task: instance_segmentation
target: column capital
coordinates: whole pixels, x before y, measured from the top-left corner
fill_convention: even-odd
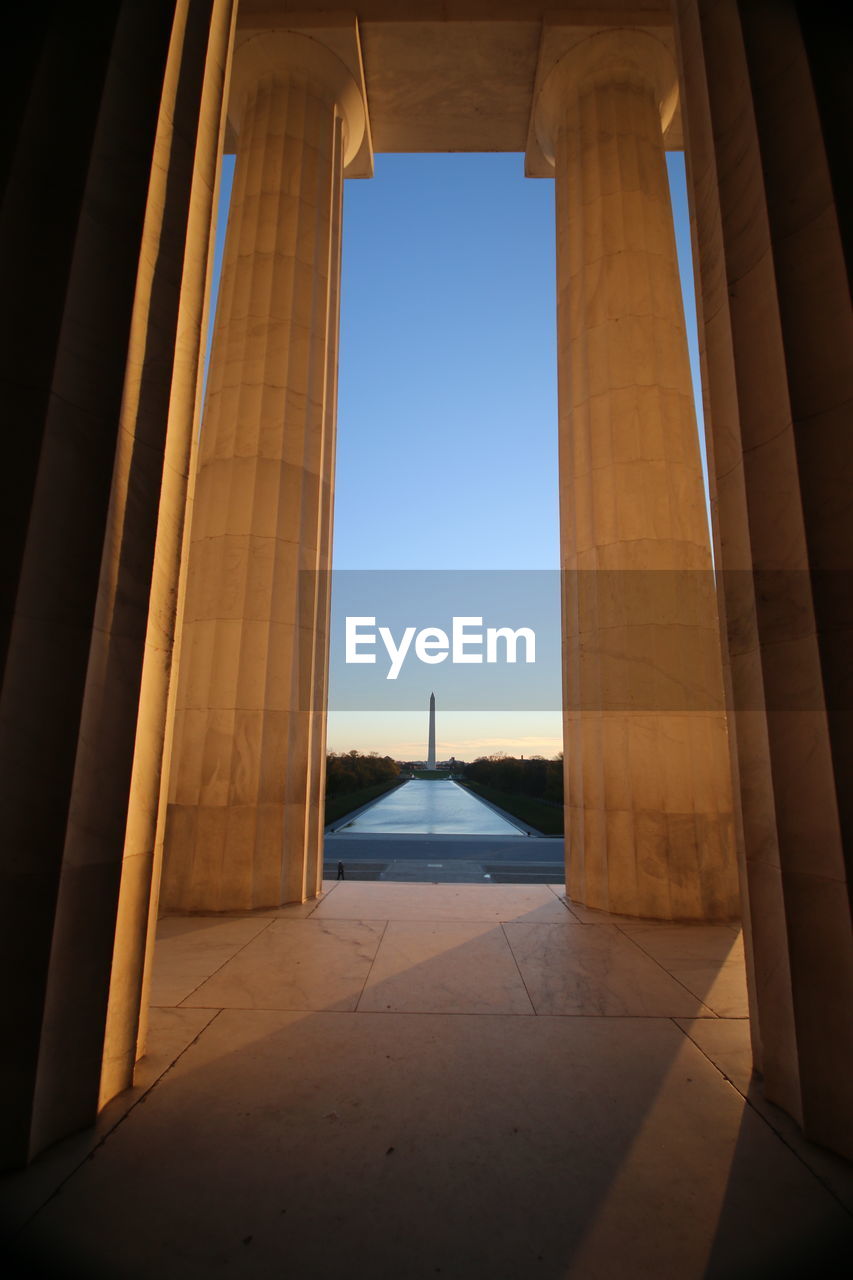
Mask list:
[[[567,115],[577,103],[583,86],[634,83],[648,86],[653,92],[660,111],[662,131],[666,131],[673,119],[678,105],[678,79],[675,59],[666,44],[649,30],[639,28],[610,27],[593,29],[574,28],[565,33],[569,47],[552,61],[549,68],[540,64],[532,111],[532,131],[545,162],[553,169],[558,135]]]
[[[304,30],[275,28],[246,30],[239,35],[236,44],[231,78],[229,122],[238,135],[248,92],[262,79],[285,80],[295,75],[307,79],[327,95],[344,122],[344,164],[346,177],[372,177],[372,147],[357,23],[353,17],[351,24],[321,27]]]

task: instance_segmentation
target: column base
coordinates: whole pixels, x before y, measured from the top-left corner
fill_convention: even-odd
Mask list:
[[[739,920],[741,912],[738,879],[731,851],[734,844],[733,817],[728,814],[590,809],[567,806],[567,894],[571,899],[593,910],[660,921],[725,923]]]
[[[288,833],[298,829],[300,841],[304,840],[304,806],[268,803],[255,805],[221,806],[169,805],[167,822],[167,851],[160,900],[161,910],[176,912],[229,912],[276,908],[290,901],[302,901],[302,895],[296,896],[283,880],[284,852]]]

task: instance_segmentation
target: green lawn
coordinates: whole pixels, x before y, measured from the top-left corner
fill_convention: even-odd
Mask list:
[[[391,780],[331,797],[326,796],[325,809],[325,825],[335,822],[363,805],[389,791],[400,784],[404,780],[397,778]]]
[[[529,796],[509,794],[491,787],[465,780],[464,785],[476,794],[499,807],[544,835],[562,835],[564,831],[564,817],[563,808]]]

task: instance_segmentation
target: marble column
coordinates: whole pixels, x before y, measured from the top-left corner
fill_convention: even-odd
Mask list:
[[[163,477],[160,490],[136,733],[112,960],[100,1089],[100,1105],[132,1084],[134,1065],[144,1040],[143,990],[151,915],[156,913],[160,874],[163,768],[169,754],[169,697],[189,479],[200,417],[202,364],[211,281],[215,214],[225,127],[225,97],[236,16],[236,0],[204,0],[178,6],[156,140],[122,411],[122,427],[127,440],[142,434],[147,421],[166,422]],[[155,328],[173,362],[170,381],[162,376],[168,363],[148,332]],[[171,306],[166,315],[162,294],[164,290]]]
[[[850,1158],[853,1153],[853,1113],[849,1083],[853,1072],[853,933],[850,912],[850,775],[849,620],[853,459],[849,446],[850,403],[853,398],[853,324],[845,258],[843,190],[833,166],[840,159],[819,106],[840,89],[843,28],[788,2],[769,6],[677,0],[675,8],[686,95],[688,170],[694,200],[700,328],[712,472],[715,476],[739,798],[743,817],[747,959],[752,980],[753,1055],[767,1097],[801,1123],[808,1137]]]
[[[4,403],[17,427],[9,439],[13,501],[4,503],[13,570],[3,579],[14,597],[7,617],[0,712],[0,797],[6,853],[0,875],[0,936],[3,942],[4,1055],[0,1072],[0,1165],[16,1165],[95,1119],[134,753],[144,716],[138,707],[153,582],[159,577],[158,506],[173,458],[166,443],[166,411],[175,364],[175,330],[187,233],[190,157],[196,142],[198,91],[205,65],[212,0],[161,0],[143,6],[128,2],[91,11],[83,25],[65,5],[23,19],[31,28],[17,82],[21,125],[3,198],[0,264],[4,296],[16,298],[15,321],[0,354]]]
[[[538,144],[553,163],[556,177],[562,566],[563,570],[567,873],[569,896],[591,907],[659,919],[725,919],[738,915],[739,897],[734,849],[731,786],[712,563],[664,154],[662,104],[671,112],[676,78],[670,55],[653,34],[617,28],[581,35],[544,78],[533,111]]]
[[[320,873],[323,725],[334,443],[335,382],[343,173],[362,145],[367,126],[363,95],[350,69],[331,48],[303,33],[246,32],[235,51],[231,113],[238,131],[237,159],[196,480],[183,627],[161,904],[166,910],[235,910],[301,900],[316,893]]]

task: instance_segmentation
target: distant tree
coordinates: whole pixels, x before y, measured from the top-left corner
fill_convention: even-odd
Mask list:
[[[326,795],[331,797],[373,786],[379,783],[393,780],[399,773],[399,765],[388,755],[380,757],[375,751],[365,755],[354,749],[348,752],[339,754],[332,752],[327,756],[326,769]]]
[[[557,804],[563,804],[563,776],[562,753],[550,761],[541,756],[518,758],[501,753],[495,753],[489,756],[480,757],[466,766],[465,776],[472,781],[512,795],[536,797]]]

